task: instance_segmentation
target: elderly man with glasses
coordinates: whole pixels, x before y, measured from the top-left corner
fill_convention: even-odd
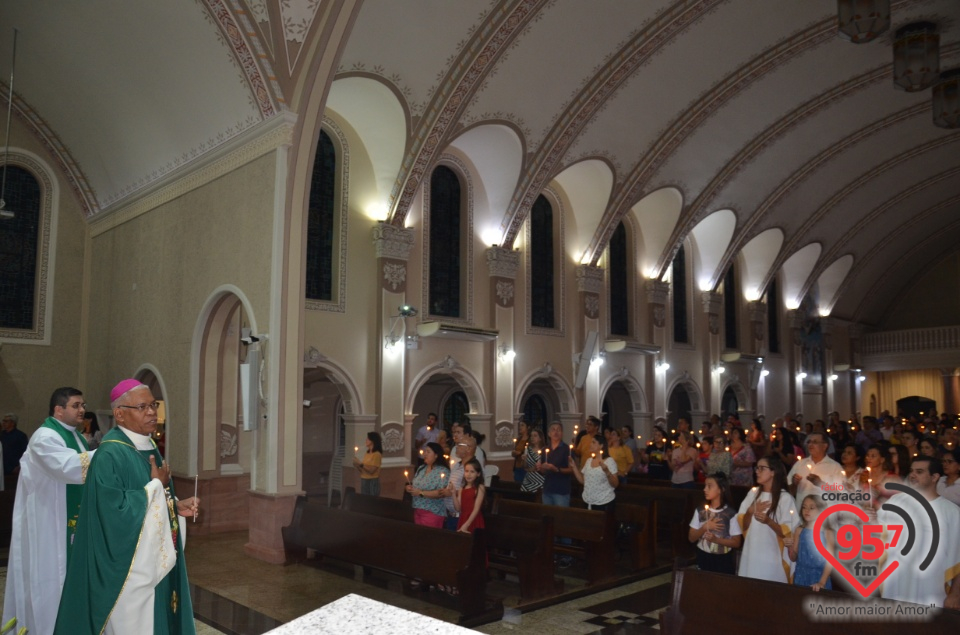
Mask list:
[[[194,516],[198,510],[198,499],[177,500],[169,470],[152,438],[158,423],[158,406],[149,387],[134,378],[119,383],[110,393],[116,427],[104,436],[84,487],[83,508],[67,572],[65,587],[71,590],[61,600],[55,633],[178,633],[188,635],[196,632],[183,553],[183,517]]]
[[[14,508],[12,532],[4,602],[3,624],[16,616],[19,628],[26,627],[31,635],[49,635],[53,631],[81,503],[82,488],[93,453],[77,427],[82,425],[86,406],[81,390],[63,386],[54,391],[50,399],[49,416],[32,436],[20,462],[20,471]]]
[[[827,455],[828,441],[824,432],[813,432],[808,434],[805,443],[809,456],[799,458],[790,471],[787,478],[791,493],[795,495],[796,508],[801,509],[803,499],[809,495],[821,495],[824,485],[835,487],[844,482],[843,467],[836,461]]]

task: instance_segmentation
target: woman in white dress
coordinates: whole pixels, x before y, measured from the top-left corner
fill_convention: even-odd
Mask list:
[[[786,490],[786,468],[778,457],[771,455],[759,460],[755,468],[758,486],[751,489],[741,505],[738,518],[745,539],[738,572],[740,576],[786,583],[791,582],[792,566],[788,552],[790,537],[800,521],[793,498]]]

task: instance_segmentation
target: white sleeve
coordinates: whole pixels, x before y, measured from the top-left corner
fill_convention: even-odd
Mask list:
[[[731,537],[739,536],[742,535],[742,530],[738,521],[738,517],[735,513],[730,519],[729,524],[729,533]]]
[[[689,525],[690,528],[695,530],[701,528],[701,522],[699,516],[699,510],[694,510],[693,517]]]
[[[85,478],[86,470],[95,451],[79,453],[65,446],[61,437],[55,432],[42,429],[35,433],[29,449],[39,468],[51,479],[58,482],[73,484],[82,484]]]

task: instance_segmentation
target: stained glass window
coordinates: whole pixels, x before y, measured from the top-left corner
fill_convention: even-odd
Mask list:
[[[531,211],[531,315],[532,327],[555,328],[554,299],[554,240],[552,207],[546,198],[542,195],[536,199]]]
[[[306,273],[306,298],[316,300],[333,300],[334,226],[335,181],[337,168],[335,146],[326,132],[321,131],[315,157],[309,200],[307,238]]]
[[[462,191],[460,180],[455,172],[446,166],[439,166],[432,173],[430,187],[430,232],[429,311],[432,315],[458,318],[461,314],[461,239]]]
[[[628,257],[627,234],[622,221],[611,236],[609,251],[609,268],[610,290],[609,304],[610,308],[610,322],[611,334],[618,335],[630,335],[628,279]]]
[[[12,329],[33,329],[37,288],[36,283],[38,256],[38,243],[41,218],[41,191],[39,182],[28,170],[8,164],[6,174],[5,209],[14,213],[13,217],[0,219],[0,327]]]

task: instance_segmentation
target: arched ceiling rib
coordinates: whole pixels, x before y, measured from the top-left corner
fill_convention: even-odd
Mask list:
[[[322,116],[319,98],[306,113],[299,97],[312,86],[329,86],[335,80],[317,62],[319,49],[328,51],[324,64],[338,64],[337,82],[356,75],[375,76],[395,89],[402,121],[392,116],[367,128],[382,130],[363,139],[377,162],[378,193],[400,224],[441,152],[451,147],[476,169],[491,227],[477,229],[511,246],[534,200],[551,181],[575,202],[569,227],[577,230],[575,254],[596,262],[622,215],[633,214],[643,243],[636,268],[644,273],[666,271],[677,245],[716,209],[732,210],[737,222],[730,242],[701,233],[711,254],[724,244],[711,278],[743,252],[744,290],[781,273],[792,294],[802,294],[838,260],[849,255],[853,264],[838,290],[832,316],[870,318],[895,297],[892,286],[871,287],[875,276],[910,282],[947,244],[960,244],[960,228],[949,219],[950,201],[960,194],[960,179],[945,177],[960,165],[955,132],[936,128],[930,122],[929,90],[911,95],[891,88],[892,33],[901,25],[924,18],[940,24],[942,68],[960,66],[960,4],[954,0],[900,0],[892,3],[892,30],[869,44],[853,45],[835,35],[836,0],[773,2],[766,0],[487,0],[356,1],[275,3],[249,0],[172,0],[162,3],[87,2],[81,11],[51,0],[0,3],[0,24],[21,27],[16,111],[48,149],[91,212],[117,204],[271,117],[270,110],[291,109],[301,122]],[[873,245],[903,243],[914,258],[896,261],[875,258]],[[655,194],[670,191],[682,203],[666,217],[654,211]],[[9,43],[0,33],[0,78],[8,75]],[[940,236],[932,242],[908,223],[919,218]],[[334,85],[327,105],[350,121]],[[604,164],[584,181],[584,164]],[[574,173],[584,192],[570,191]]]

